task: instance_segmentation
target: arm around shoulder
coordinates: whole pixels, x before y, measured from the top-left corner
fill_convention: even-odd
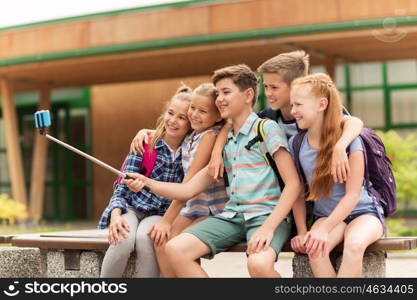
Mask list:
[[[155,132],[155,130],[147,129],[142,129],[137,132],[137,133],[133,139],[130,146],[130,151],[135,153],[138,152],[142,154],[143,154],[144,150],[143,145],[144,143],[148,144],[149,142],[149,136],[153,136]]]
[[[357,137],[358,137],[364,125],[362,120],[356,117],[350,116],[344,116],[343,123],[343,130],[342,135],[338,141],[338,143],[342,145],[346,149],[349,144]]]
[[[300,181],[291,156],[285,147],[280,147],[274,155],[274,160],[277,166],[279,173],[285,184],[284,188],[281,192],[278,203],[271,214],[269,218],[265,221],[270,227],[275,229],[286,217],[293,207],[301,192],[302,188]]]
[[[349,146],[356,137],[358,137],[363,127],[363,122],[359,119],[355,117],[348,116],[344,116],[344,123],[342,135],[335,145],[333,150],[332,161],[332,173],[334,182],[338,182],[342,183],[346,181],[350,173],[350,169],[346,152],[347,147]]]

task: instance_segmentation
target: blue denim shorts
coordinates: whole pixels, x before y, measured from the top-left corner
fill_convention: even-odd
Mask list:
[[[378,220],[379,218],[376,212],[370,212],[364,211],[366,212],[363,212],[352,214],[346,217],[343,221],[344,222],[347,224],[348,224],[358,217],[362,215],[370,215],[375,216]],[[324,217],[322,216],[314,216],[314,222],[315,222],[319,219]]]
[[[377,213],[373,212],[364,212],[362,213],[352,214],[347,217],[343,220],[346,224],[348,224],[358,217],[362,215],[372,215],[379,219]]]

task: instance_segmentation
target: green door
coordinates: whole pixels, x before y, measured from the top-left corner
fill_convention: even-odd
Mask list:
[[[48,142],[48,153],[43,214],[45,220],[65,220],[88,219],[92,218],[92,166],[90,162],[80,156],[53,142]],[[79,105],[80,101],[69,100],[67,101],[52,101],[51,118],[53,123],[49,129],[49,134],[85,152],[90,153],[90,122],[89,105],[85,105],[86,100],[83,105]],[[33,116],[37,109],[37,103],[27,103],[23,105],[17,105],[17,114],[26,185],[28,194],[30,190],[31,171],[35,128]],[[0,139],[0,193],[6,193],[11,194],[10,179],[9,180],[4,135]],[[0,117],[0,127],[5,125]]]

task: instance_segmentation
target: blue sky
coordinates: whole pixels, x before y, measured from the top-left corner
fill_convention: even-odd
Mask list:
[[[184,0],[0,0],[0,28],[16,25],[61,18],[81,15],[106,11],[152,5],[170,2],[178,2]]]

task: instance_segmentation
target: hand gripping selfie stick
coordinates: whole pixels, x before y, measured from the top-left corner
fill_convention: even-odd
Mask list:
[[[46,132],[47,127],[51,126],[51,121],[50,114],[48,110],[42,110],[36,112],[34,116],[35,118],[35,124],[37,129],[38,127],[40,134],[44,136],[48,139],[59,144],[64,147],[78,154],[99,165],[125,179],[135,179],[130,177],[124,173],[97,159],[69,145],[53,137]],[[145,186],[145,190],[149,191],[149,188]]]

